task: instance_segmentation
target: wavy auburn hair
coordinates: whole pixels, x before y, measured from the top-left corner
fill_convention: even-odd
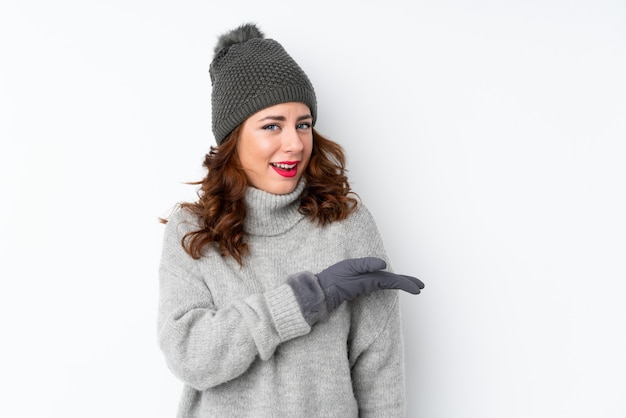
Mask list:
[[[246,216],[244,198],[248,182],[237,153],[237,145],[241,127],[237,127],[220,146],[211,146],[209,153],[205,155],[203,165],[208,171],[206,176],[200,181],[187,183],[191,185],[199,185],[198,201],[178,203],[177,207],[189,211],[200,219],[201,229],[189,232],[182,237],[182,244],[186,252],[195,259],[201,258],[206,247],[215,243],[222,256],[231,256],[242,266],[243,258],[248,252],[247,235],[244,230],[244,223]],[[345,153],[339,144],[323,136],[313,129],[313,142],[311,158],[303,175],[306,185],[300,204],[299,211],[321,226],[347,218],[355,209],[358,203],[357,196],[350,188],[345,167]],[[161,223],[168,223],[162,217]]]

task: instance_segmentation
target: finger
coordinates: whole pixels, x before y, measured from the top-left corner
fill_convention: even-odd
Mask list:
[[[379,286],[386,288],[403,290],[412,294],[419,294],[420,290],[424,288],[424,284],[418,279],[411,276],[401,275],[389,272],[382,271],[375,273]]]
[[[403,277],[415,283],[420,289],[424,289],[425,286],[423,282],[419,279],[413,276],[401,275]]]

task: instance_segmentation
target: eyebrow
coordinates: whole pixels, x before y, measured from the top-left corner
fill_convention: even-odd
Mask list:
[[[286,117],[283,116],[279,116],[269,115],[259,120],[258,121],[258,122],[262,122],[267,120],[286,121]],[[312,116],[309,114],[306,115],[298,116],[297,121],[300,121],[308,119],[312,119]]]

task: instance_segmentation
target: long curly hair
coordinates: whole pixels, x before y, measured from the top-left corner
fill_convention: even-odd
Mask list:
[[[195,259],[201,258],[206,247],[215,244],[221,256],[231,256],[242,266],[243,258],[248,252],[247,235],[244,230],[244,223],[246,216],[244,198],[248,182],[237,153],[237,144],[241,128],[239,125],[220,146],[211,146],[209,153],[205,155],[203,165],[208,171],[206,176],[200,181],[187,183],[191,185],[199,185],[198,201],[178,203],[177,208],[186,210],[197,216],[200,220],[201,229],[188,232],[182,239],[182,244],[186,252]],[[321,226],[347,218],[355,209],[358,203],[356,192],[352,193],[346,173],[346,159],[342,146],[323,136],[313,129],[313,144],[311,157],[303,176],[306,182],[306,188],[300,202],[299,211]],[[167,223],[167,219],[161,218],[161,223]]]

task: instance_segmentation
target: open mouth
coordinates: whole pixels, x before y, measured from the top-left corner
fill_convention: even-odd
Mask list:
[[[297,163],[269,163],[274,167],[283,170],[290,170],[294,169],[297,165]]]
[[[296,175],[297,171],[298,162],[280,162],[278,163],[270,163],[270,166],[280,175],[284,177],[293,177]]]

